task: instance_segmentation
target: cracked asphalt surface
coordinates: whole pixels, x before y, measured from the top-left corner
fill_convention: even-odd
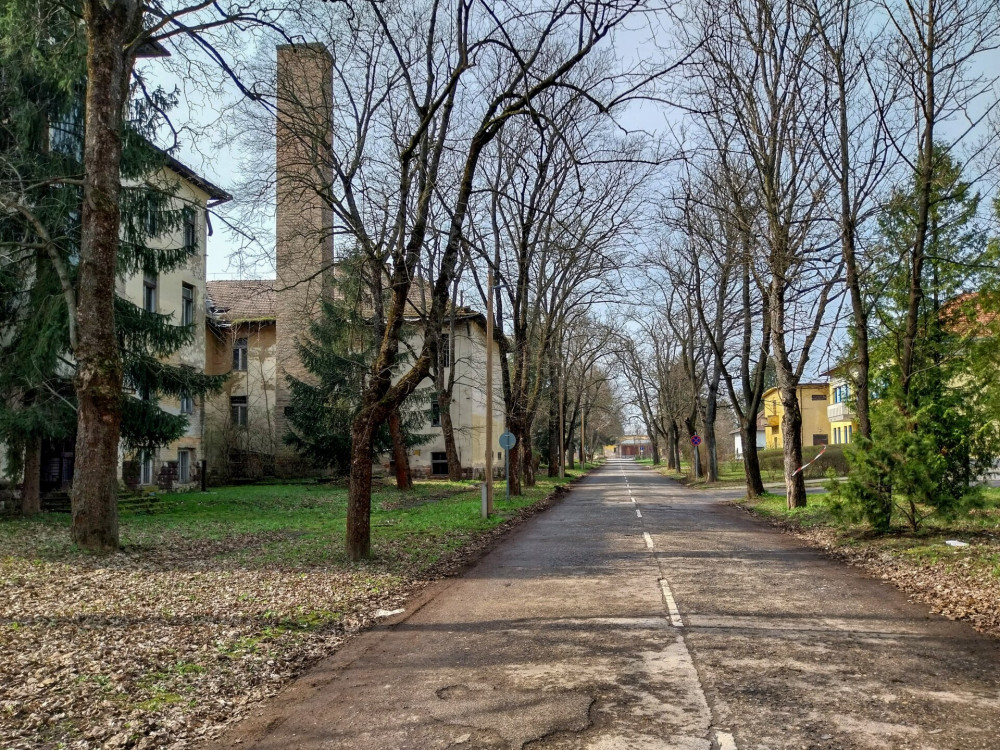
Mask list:
[[[254,715],[234,725],[214,746],[222,748],[351,748],[382,749],[477,748],[689,750],[870,749],[1000,749],[1000,643],[977,634],[968,626],[932,616],[890,585],[872,580],[725,504],[723,494],[691,490],[634,464],[613,462],[576,485],[561,504],[532,519],[464,575],[430,588],[385,626],[363,634],[288,687]]]

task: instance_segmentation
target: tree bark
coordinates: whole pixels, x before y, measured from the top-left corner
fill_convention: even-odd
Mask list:
[[[388,422],[392,442],[397,488],[407,492],[413,488],[412,476],[409,463],[407,448],[401,425],[401,416],[398,407],[392,410]]]
[[[801,435],[802,419],[797,394],[797,386],[779,385],[779,393],[784,411],[782,421],[783,453],[787,508],[806,507],[807,502],[803,472],[798,471],[802,464],[802,440]]]
[[[463,470],[456,443],[453,423],[450,412],[450,408],[452,401],[452,394],[449,390],[439,392],[438,401],[440,411],[442,432],[444,437],[448,466],[448,475],[450,481],[459,481],[463,479]]]
[[[26,516],[33,516],[41,511],[40,500],[41,446],[41,439],[33,438],[27,442],[24,452],[22,491],[21,492],[21,515]]]
[[[559,391],[556,380],[554,383],[550,400],[548,420],[548,467],[547,476],[551,478],[559,477],[559,435],[560,427],[559,422],[558,405]]]
[[[378,424],[371,414],[363,409],[355,418],[352,427],[352,440],[348,503],[348,518],[352,521],[347,524],[346,539],[346,550],[349,558],[354,562],[370,556],[370,520],[372,477],[372,462],[374,446],[374,425]]]
[[[764,489],[760,469],[759,457],[756,444],[757,435],[756,414],[751,421],[746,421],[741,426],[743,449],[743,461],[748,497],[753,498],[759,497],[764,494]]]
[[[77,331],[75,387],[78,409],[75,473],[72,494],[72,539],[82,548],[93,551],[111,551],[119,548],[117,477],[122,401],[122,366],[114,325],[114,304],[120,225],[122,129],[133,57],[129,47],[140,34],[142,19],[139,4],[125,0],[87,0],[84,4],[84,18],[88,36],[84,163],[85,172],[75,318]]]
[[[717,414],[718,394],[721,374],[718,363],[716,363],[706,397],[706,404],[704,420],[704,441],[706,456],[706,473],[708,482],[715,482],[719,481],[717,442],[715,423]]]

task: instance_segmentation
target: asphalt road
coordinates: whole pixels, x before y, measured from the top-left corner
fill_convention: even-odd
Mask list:
[[[968,626],[931,616],[889,585],[865,577],[753,519],[709,492],[690,490],[631,463],[613,463],[580,483],[561,504],[533,519],[465,575],[432,588],[390,624],[364,634],[290,686],[255,715],[231,727],[217,748],[364,748],[368,750],[451,748],[566,748],[658,750],[900,749],[1000,749],[1000,643],[975,634]]]

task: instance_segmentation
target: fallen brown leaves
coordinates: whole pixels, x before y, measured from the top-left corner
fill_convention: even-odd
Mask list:
[[[164,539],[156,546],[98,558],[79,556],[67,562],[16,554],[0,545],[0,748],[184,748],[215,735],[318,659],[331,654],[352,634],[374,623],[378,610],[393,611],[430,580],[458,572],[516,524],[555,501],[552,496],[487,532],[473,536],[444,557],[429,571],[410,572],[377,564],[316,566],[298,569],[273,565],[246,565],[247,551],[273,540],[276,532],[231,536],[220,540]],[[63,530],[40,525],[25,528],[38,538],[18,539],[17,549],[46,549]]]

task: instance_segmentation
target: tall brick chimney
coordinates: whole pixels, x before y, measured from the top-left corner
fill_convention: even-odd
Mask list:
[[[332,56],[322,44],[280,45],[277,50],[276,203],[276,324],[277,391],[275,395],[275,427],[278,444],[277,470],[295,471],[295,455],[281,442],[287,428],[286,410],[289,406],[290,396],[286,374],[301,378],[307,375],[298,357],[297,340],[308,333],[309,321],[318,315],[325,280],[332,271],[333,253],[332,212],[323,197],[332,184]]]

